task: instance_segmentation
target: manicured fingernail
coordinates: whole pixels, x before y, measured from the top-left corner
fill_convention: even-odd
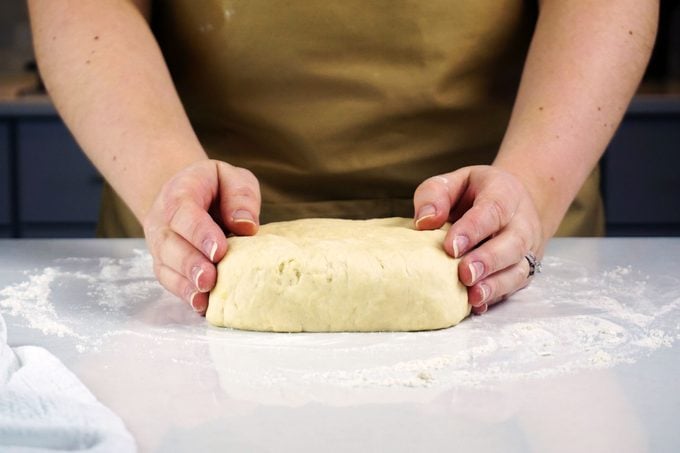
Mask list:
[[[417,228],[420,222],[428,218],[434,217],[436,214],[436,209],[434,205],[429,204],[420,208],[417,214],[417,218],[415,222]]]
[[[193,292],[190,298],[190,303],[193,310],[198,313],[203,314],[207,309],[207,305],[204,305],[208,302],[203,298],[196,297],[202,293],[197,292]]]
[[[245,210],[237,210],[232,214],[232,218],[233,222],[238,223],[250,223],[254,225],[255,221],[253,215],[249,212]]]
[[[454,257],[459,258],[466,250],[469,244],[469,240],[467,236],[460,235],[456,235],[453,240],[453,245]]]
[[[482,300],[481,298],[480,304],[488,299],[490,293],[490,289],[487,284],[481,283],[479,286],[480,291],[482,295]]]
[[[201,288],[199,284],[199,280],[201,276],[204,272],[203,269],[198,266],[195,266],[192,270],[192,277],[195,287],[201,292]]]
[[[468,265],[471,275],[471,281],[472,283],[476,282],[478,278],[482,276],[484,272],[484,267],[483,263],[479,262],[474,262]]]
[[[189,302],[191,306],[194,311],[199,312],[200,310],[195,306],[196,296],[200,293],[197,291],[193,291],[189,297]]]
[[[483,304],[483,305],[479,307],[479,309],[474,312],[478,315],[480,315],[486,313],[488,309],[488,305],[487,304]]]
[[[207,257],[208,256],[211,261],[214,262],[215,252],[216,254],[217,248],[217,243],[211,240],[207,240],[203,242],[203,250]]]

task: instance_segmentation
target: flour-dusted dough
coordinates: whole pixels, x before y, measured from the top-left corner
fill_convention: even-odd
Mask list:
[[[446,230],[414,231],[411,219],[390,218],[360,221],[333,219],[307,219],[263,225],[254,237],[230,237],[227,256],[219,263],[217,283],[210,295],[207,319],[213,325],[249,330],[286,332],[391,331],[412,331],[444,328],[457,324],[470,313],[466,290],[458,279],[457,260],[447,256],[442,246]]]

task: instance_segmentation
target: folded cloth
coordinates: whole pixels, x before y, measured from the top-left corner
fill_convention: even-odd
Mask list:
[[[10,348],[7,343],[7,334],[5,322],[0,314],[0,452],[16,452],[20,453],[52,451],[101,452],[136,452],[135,442],[121,420],[111,411],[100,403],[77,378],[53,355],[43,348],[32,346]]]

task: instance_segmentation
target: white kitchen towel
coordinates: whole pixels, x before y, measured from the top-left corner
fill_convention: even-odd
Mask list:
[[[7,343],[6,325],[0,314],[0,452],[30,453],[52,451],[97,452],[136,452],[135,442],[121,420],[111,411],[100,403],[79,380],[53,355],[43,348],[32,346],[10,348]]]

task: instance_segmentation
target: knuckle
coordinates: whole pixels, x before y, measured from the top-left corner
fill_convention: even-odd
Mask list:
[[[180,200],[186,198],[191,191],[191,187],[193,187],[193,178],[191,174],[182,173],[175,176],[168,180],[163,186],[161,190],[160,195],[163,200],[170,201]]]
[[[184,198],[184,194],[177,192],[172,192],[169,194],[164,194],[161,203],[161,211],[163,220],[166,224],[170,224],[177,213],[180,209],[183,203]]]
[[[256,177],[253,172],[245,168],[239,167],[235,167],[235,170],[240,178],[244,180],[246,183],[251,184],[257,184],[258,181]]]
[[[427,195],[431,190],[427,188],[429,187],[428,180],[425,180],[419,184],[414,192],[414,201],[416,202],[424,200],[428,195]]]
[[[485,236],[484,232],[484,228],[482,218],[474,211],[470,211],[470,215],[466,217],[468,228],[464,228],[464,230],[470,230],[473,234],[473,241],[476,242],[480,240]]]
[[[194,238],[197,238],[201,228],[201,216],[197,215],[191,215],[187,208],[183,207],[176,210],[169,222],[170,228],[181,236],[192,242]]]
[[[490,275],[500,270],[502,266],[501,262],[501,258],[495,253],[488,253],[485,259],[485,263],[486,271],[487,275]]]
[[[444,176],[432,176],[421,182],[414,193],[414,199],[423,203],[430,199],[437,198],[442,196],[448,193],[448,182]]]
[[[149,249],[154,259],[154,262],[162,262],[161,257],[161,253],[164,245],[169,238],[171,232],[166,228],[157,228],[150,231],[146,236],[147,242],[149,246]]]
[[[229,192],[230,197],[235,198],[242,200],[257,200],[258,196],[256,192],[251,185],[243,184],[239,184],[231,189]]]
[[[505,204],[496,199],[494,199],[487,202],[487,208],[490,213],[492,217],[493,222],[497,231],[504,227],[508,222],[510,217],[511,217]]]
[[[158,197],[162,217],[166,223],[170,223],[172,219],[182,208],[195,202],[197,195],[197,187],[200,192],[210,193],[210,189],[202,187],[204,183],[201,179],[195,178],[190,175],[182,175],[171,180],[164,185]]]
[[[426,179],[420,186],[425,186],[434,189],[446,188],[448,186],[448,182],[445,177],[437,175],[438,176],[432,176]]]

